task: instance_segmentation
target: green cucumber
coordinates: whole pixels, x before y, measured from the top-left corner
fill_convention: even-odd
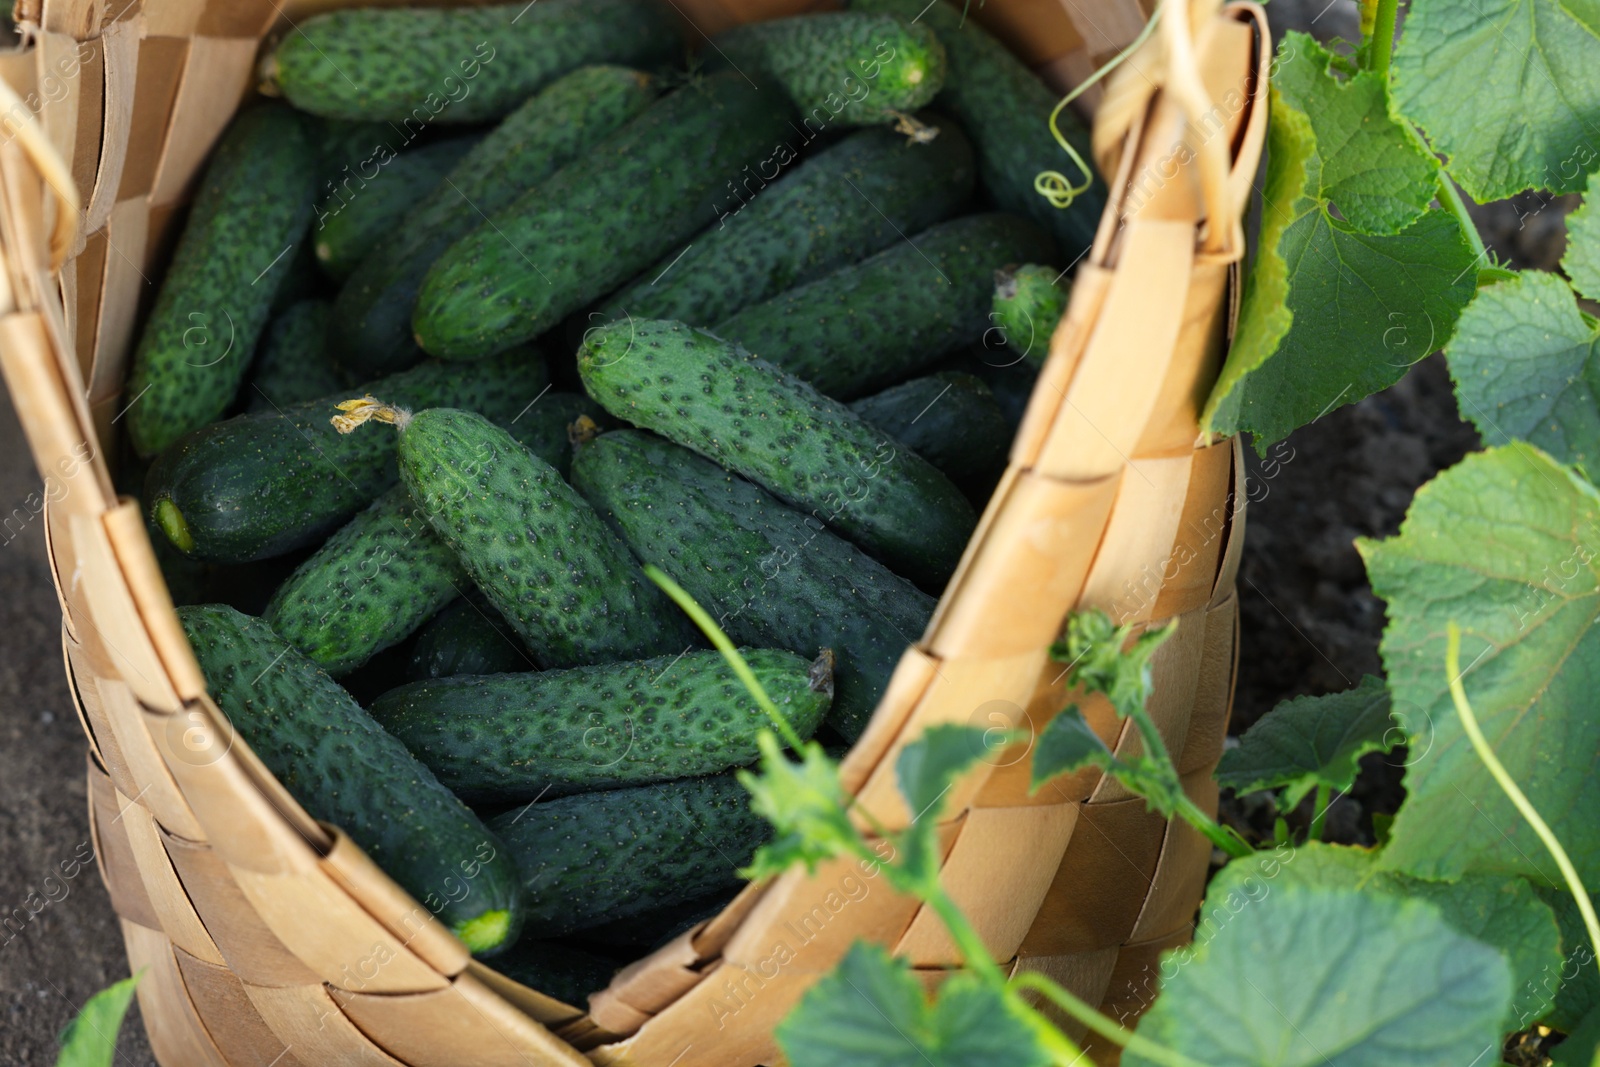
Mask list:
[[[637,71],[615,66],[590,66],[565,74],[510,114],[469,153],[399,227],[382,239],[356,269],[336,299],[331,330],[342,363],[367,377],[390,373],[423,357],[411,334],[411,317],[421,283],[433,261],[453,244],[538,182],[552,174],[649,106],[659,90],[655,80]]]
[[[363,167],[353,188],[348,180],[329,192],[316,204],[313,234],[315,253],[324,271],[336,281],[345,281],[383,236],[402,226],[411,210],[434,190],[478,141],[477,135],[446,139],[394,155],[381,155]],[[365,177],[367,168],[373,172],[371,178]]]
[[[717,55],[738,68],[764,71],[784,88],[810,125],[816,123],[818,131],[830,123],[853,126],[889,123],[926,105],[942,87],[946,68],[945,50],[937,35],[926,26],[890,15],[834,12],[747,23],[718,35],[712,42]]]
[[[403,481],[437,533],[454,549],[470,577],[522,638],[542,668],[563,667],[681,652],[695,641],[693,629],[662,592],[645,578],[635,558],[553,466],[537,457],[503,429],[476,414],[446,407],[391,415],[399,430],[398,458]],[[376,428],[364,435],[394,436]]]
[[[659,566],[686,589],[737,643],[782,647],[805,656],[827,647],[835,650],[835,694],[827,725],[853,742],[862,732],[905,649],[919,640],[935,608],[935,601],[814,519],[788,507],[763,490],[686,449],[636,430],[610,432],[580,446],[573,466],[573,482],[642,558]]]
[[[1048,266],[1025,264],[996,271],[991,317],[1000,328],[1006,344],[1020,353],[1036,366],[1041,366],[1048,354],[1053,333],[1067,306],[1068,292],[1059,282],[1063,272]]]
[[[243,398],[246,412],[275,411],[334,392],[343,384],[325,343],[330,304],[326,300],[308,299],[293,303],[269,323],[253,365]]]
[[[268,104],[247,109],[234,120],[213,154],[135,353],[126,389],[129,437],[140,456],[160,453],[181,436],[218,418],[234,399],[266,322],[293,246],[303,240],[311,218],[315,157],[297,116],[285,106]]]
[[[986,496],[1003,469],[1013,434],[1012,427],[989,388],[973,374],[941,373],[911,380],[851,403],[850,409],[929,461],[972,497]]]
[[[725,183],[747,165],[759,167],[791,149],[783,142],[795,134],[775,93],[759,91],[735,71],[709,75],[667,96],[546,181],[530,189],[449,248],[431,267],[421,286],[412,324],[422,349],[442,357],[466,359],[482,357],[544,332],[570,313],[608,293],[719,217]]]
[[[198,658],[212,696],[238,735],[312,816],[337,825],[405,890],[436,914],[475,954],[489,955],[515,942],[523,913],[523,892],[507,846],[329,677],[261,622],[220,604],[178,608],[178,616]],[[472,892],[452,892],[465,881]]]
[[[468,589],[465,595],[446,607],[420,630],[411,651],[406,677],[410,681],[465,675],[478,675],[537,669],[534,663],[503,616],[474,589]]]
[[[653,0],[543,0],[537,4],[518,2],[482,7],[345,8],[308,18],[287,35],[263,65],[263,80],[299,109],[329,118],[385,121],[407,125],[482,123],[500,118],[554,78],[578,66],[595,62],[649,63],[670,57],[681,45],[670,11]]]
[[[739,890],[723,891],[643,912],[586,929],[581,935],[586,943],[607,948],[645,950],[636,953],[634,958],[657,948],[692,928],[708,921],[725,911]]]
[[[971,374],[984,382],[994,397],[1013,434],[1020,425],[1038,378],[1039,367],[1026,359],[1018,350],[1005,344],[998,329],[991,329],[980,344],[972,345],[941,363],[936,370],[942,373]]]
[[[610,419],[599,405],[588,396],[578,393],[551,391],[541,395],[525,410],[507,424],[508,431],[540,459],[554,467],[565,478],[570,470],[573,453],[571,428],[581,417],[608,423]]]
[[[496,971],[510,979],[571,1006],[585,1005],[589,996],[607,987],[615,973],[623,968],[624,962],[563,943],[543,942],[525,938],[504,954],[495,958],[493,966]]]
[[[971,149],[964,133],[951,127],[930,144],[916,144],[885,128],[861,130],[806,160],[766,189],[766,174],[744,175],[726,218],[648,269],[634,284],[607,302],[603,317],[669,318],[695,325],[711,325],[754,303],[871,255],[909,232],[916,232],[950,215],[968,199],[973,187]]]
[[[182,438],[151,466],[144,494],[153,522],[187,555],[210,562],[239,563],[281,554],[319,541],[398,481],[393,434],[340,435],[329,422],[339,401],[368,391],[414,406],[453,404],[510,420],[546,385],[546,366],[528,350],[519,350],[474,368],[431,362],[371,384],[273,412],[247,414],[202,428]]]
[[[489,826],[504,839],[521,872],[526,893],[525,930],[532,937],[557,936],[732,887],[741,882],[738,871],[770,836],[770,826],[750,809],[750,796],[731,773],[722,775],[582,794],[541,801],[494,817]]]
[[[970,504],[942,473],[843,406],[794,376],[709,333],[665,320],[632,320],[591,329],[578,353],[579,371],[588,392],[613,415],[691,448],[767,489],[791,505],[809,511],[919,585],[929,589],[940,585],[952,574],[977,521]]]
[[[825,395],[848,401],[928,369],[944,356],[983,337],[991,322],[993,271],[1011,261],[1050,258],[1050,240],[1031,224],[1013,215],[983,214],[939,224],[864,261],[745,309],[713,327],[713,331],[809,382]]]
[[[525,802],[537,798],[706,775],[757,761],[757,735],[773,726],[718,650],[710,650],[562,670],[453,677],[407,684],[382,695],[370,707],[372,715],[459,796],[473,804]],[[743,657],[784,718],[801,737],[809,737],[821,722],[832,699],[832,652],[812,662],[787,651],[744,648]]]
[[[421,131],[403,134],[388,122],[330,120],[304,114],[303,123],[316,151],[319,165],[317,189],[319,198],[332,191],[334,187],[365,166],[369,167],[380,157],[402,151]]]
[[[932,28],[945,46],[949,68],[937,106],[948,109],[973,138],[977,148],[981,183],[1001,209],[1025,215],[1052,234],[1067,262],[1074,262],[1092,243],[1105,201],[1104,181],[1091,174],[1091,187],[1077,195],[1068,207],[1056,208],[1035,189],[1038,175],[1055,171],[1077,186],[1085,176],[1056,142],[1049,125],[1059,96],[971,17],[964,17],[963,0],[849,0],[852,11],[896,14]],[[1089,132],[1071,111],[1065,108],[1056,118],[1056,125],[1087,166],[1092,166]]]
[[[330,674],[339,675],[363,665],[372,655],[405,639],[469,584],[453,551],[434,534],[425,517],[418,512],[403,486],[395,486],[340,528],[277,590],[262,617],[278,634]]]

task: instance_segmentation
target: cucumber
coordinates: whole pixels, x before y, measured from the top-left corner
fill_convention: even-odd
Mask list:
[[[804,116],[806,124],[820,130],[831,123],[850,126],[889,123],[928,104],[943,85],[946,67],[945,50],[937,35],[926,26],[890,15],[835,12],[748,23],[720,34],[712,41],[717,55],[737,68],[760,70],[781,84]]]
[[[647,581],[629,551],[551,465],[538,458],[503,429],[474,413],[437,407],[410,415],[401,411],[392,416],[399,429],[398,457],[403,481],[437,533],[454,549],[470,577],[522,638],[541,668],[566,667],[684,651],[696,638],[689,624],[659,589]],[[365,435],[393,436],[376,428]]]
[[[776,94],[753,90],[750,82],[733,70],[708,76],[667,96],[552,177],[529,190],[450,247],[432,266],[422,284],[412,322],[422,349],[445,358],[479,358],[546,331],[566,315],[603,296],[719,217],[729,198],[722,187],[745,166],[763,167],[792,150],[784,142],[795,133]]]
[[[340,435],[329,422],[337,403],[350,396],[372,391],[413,406],[454,404],[510,420],[545,386],[547,369],[529,350],[520,350],[474,368],[431,362],[356,389],[272,412],[248,414],[207,426],[184,437],[151,465],[144,494],[153,521],[186,555],[212,562],[235,563],[265,558],[319,541],[397,481],[393,434]]]
[[[545,393],[507,425],[508,431],[540,459],[554,467],[565,479],[570,470],[573,453],[571,427],[582,417],[611,422],[604,410],[588,396],[578,393],[553,391]]]
[[[503,616],[474,589],[468,589],[465,595],[448,606],[422,628],[411,650],[406,677],[411,681],[460,675],[477,675],[537,669]]]
[[[772,725],[718,651],[710,650],[563,670],[455,677],[412,683],[386,693],[371,705],[371,714],[458,795],[472,804],[505,803],[710,774],[758,760],[757,736]],[[832,652],[812,661],[783,650],[746,649],[741,652],[763,688],[798,735],[809,737],[822,721],[832,697]]]
[[[218,418],[232,401],[246,373],[295,243],[303,240],[311,218],[315,156],[295,114],[284,106],[268,104],[247,109],[232,122],[209,162],[173,258],[139,342],[126,388],[129,439],[143,457],[161,452],[181,436]]]
[[[1036,191],[1035,180],[1042,172],[1059,172],[1076,186],[1084,175],[1057,143],[1048,126],[1059,96],[975,20],[964,16],[963,0],[849,0],[852,11],[894,14],[916,19],[936,32],[948,54],[948,72],[937,106],[949,110],[972,137],[977,147],[980,182],[1000,209],[1024,215],[1047,230],[1057,241],[1065,262],[1074,262],[1092,243],[1105,201],[1105,182],[1091,174],[1092,184],[1065,208],[1057,208]],[[1093,158],[1088,130],[1070,110],[1064,109],[1056,119],[1059,130],[1089,167]]]
[[[1013,434],[1012,427],[989,388],[973,374],[945,372],[911,380],[850,404],[851,410],[878,427],[937,467],[970,497],[986,497],[1003,469]]]
[[[1067,306],[1068,291],[1058,282],[1063,272],[1048,266],[1025,264],[996,271],[991,318],[1001,329],[1006,345],[1021,354],[1036,366],[1041,366],[1048,354],[1053,333]]]
[[[569,945],[523,939],[507,952],[495,958],[493,968],[504,976],[571,1006],[583,1006],[591,994],[606,988],[617,971],[621,970],[625,962]]]
[[[590,62],[647,63],[669,58],[682,45],[669,11],[653,0],[542,0],[537,4],[518,2],[482,7],[399,8],[348,8],[307,18],[278,45],[261,69],[266,89],[279,92],[298,109],[329,118],[387,121],[406,125],[482,123],[499,119],[560,74]]]
[[[319,200],[354,173],[358,174],[364,165],[369,168],[380,157],[397,153],[408,147],[421,131],[403,133],[387,122],[330,120],[304,114],[302,122],[316,152],[319,166],[317,188]]]
[[[245,411],[275,411],[334,392],[343,384],[325,343],[330,304],[324,300],[308,299],[295,302],[272,320],[268,327],[252,366],[250,379],[244,390]]]
[[[316,206],[313,233],[315,253],[322,268],[334,281],[345,281],[382,237],[404,223],[407,214],[442,182],[452,169],[480,139],[475,135],[442,140],[398,154],[381,155],[364,166],[353,181],[347,180],[323,196]]]
[[[592,329],[578,353],[579,371],[588,392],[613,415],[687,446],[771,491],[781,499],[815,515],[925,589],[938,586],[952,574],[977,520],[969,503],[942,473],[858,416],[803,381],[706,332],[665,320],[633,320]]]
[[[731,773],[715,776],[575,795],[530,804],[493,818],[489,826],[504,839],[521,873],[525,890],[525,930],[532,937],[557,936],[732,887],[741,881],[737,871],[770,836],[770,826],[750,809],[750,796]]]
[[[607,433],[579,447],[573,466],[573,482],[641,557],[663,568],[709,612],[733,640],[746,644],[782,647],[807,656],[825,647],[835,650],[835,695],[827,724],[853,742],[865,727],[904,649],[919,640],[935,608],[935,601],[812,518],[789,508],[768,493],[693,452],[647,434],[632,430]]]
[[[983,214],[942,223],[867,260],[743,310],[713,327],[713,331],[809,382],[822,393],[845,401],[869,393],[926,369],[960,347],[980,340],[991,324],[993,271],[1011,261],[1050,258],[1050,241],[1041,231],[1015,215]]]
[[[335,303],[331,333],[343,363],[366,377],[391,373],[423,357],[411,334],[411,313],[424,275],[441,253],[527,189],[552,174],[651,104],[658,91],[655,80],[625,67],[591,65],[562,76],[505,118],[392,233],[380,240],[347,281]]]
[[[654,950],[676,937],[722,913],[737,895],[738,890],[723,891],[644,912],[586,929],[582,936],[586,943],[607,948],[630,948],[645,951],[635,953],[635,957]]]
[[[336,824],[405,890],[435,913],[475,954],[488,955],[515,942],[523,912],[523,892],[506,845],[377,723],[336,683],[261,622],[220,604],[178,608],[178,616],[203,669],[209,690],[239,736],[312,816]],[[472,891],[458,895],[445,891],[466,881]]]
[[[644,318],[670,318],[696,325],[712,325],[746,306],[860,260],[897,240],[906,232],[916,232],[950,215],[969,198],[974,184],[970,145],[962,131],[950,128],[930,144],[916,144],[885,128],[861,130],[806,160],[766,189],[765,176],[752,174],[742,179],[737,201],[717,224],[648,269],[635,283],[605,304],[603,318],[616,319],[625,313]]]

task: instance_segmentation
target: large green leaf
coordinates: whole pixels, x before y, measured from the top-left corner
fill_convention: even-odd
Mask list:
[[[63,1032],[57,1067],[110,1067],[115,1054],[119,1030],[134,995],[136,985],[142,975],[142,971],[97,993],[89,999]]]
[[[1583,204],[1566,218],[1567,246],[1560,264],[1577,291],[1591,300],[1600,299],[1600,207],[1595,206],[1594,197],[1600,194],[1600,186],[1595,183],[1595,176],[1591,174],[1585,191]]]
[[[1282,702],[1241,736],[1239,747],[1224,753],[1215,776],[1222,787],[1244,793],[1284,786],[1280,805],[1286,810],[1295,806],[1312,789],[1322,784],[1341,793],[1350,789],[1358,772],[1358,759],[1366,753],[1389,750],[1400,738],[1392,729],[1388,691],[1382,679],[1367,675],[1354,689],[1321,696],[1306,696]]]
[[[1446,159],[1451,175],[1478,202],[1505,198],[1525,189],[1537,188],[1559,193],[1578,191],[1600,155],[1600,9],[1590,0],[1412,0],[1393,58],[1392,108],[1419,125]]]
[[[938,724],[928,728],[923,735],[903,749],[896,762],[897,785],[915,821],[927,816],[932,821],[937,821],[943,799],[957,777],[989,753],[988,734],[983,728],[954,724]]]
[[[1406,799],[1394,822],[1383,865],[1427,878],[1453,878],[1470,871],[1516,873],[1553,886],[1561,876],[1540,841],[1488,774],[1464,734],[1448,691],[1445,662],[1447,625],[1459,624],[1465,690],[1491,747],[1557,834],[1588,884],[1600,884],[1600,774],[1595,773],[1600,727],[1594,704],[1600,688],[1600,576],[1600,491],[1529,444],[1515,443],[1470,456],[1418,491],[1397,538],[1359,542],[1375,592],[1387,601],[1388,624],[1380,647],[1397,715],[1411,740]]]
[[[1286,885],[1243,909],[1181,963],[1171,955],[1162,961],[1163,989],[1137,1030],[1139,1035],[1212,1067],[1415,1067],[1492,1062],[1511,992],[1508,965],[1497,951],[1453,929],[1432,904],[1353,890]],[[1155,1062],[1132,1049],[1122,1058],[1127,1067],[1153,1067]]]
[[[1568,285],[1556,275],[1530,271],[1479,290],[1462,315],[1447,352],[1461,412],[1474,423],[1486,444],[1503,444],[1513,439],[1530,441],[1562,461],[1593,466],[1600,453],[1600,332],[1580,310]]]
[[[1566,887],[1540,887],[1539,896],[1553,909],[1561,935],[1562,963],[1558,973],[1541,976],[1537,983],[1542,989],[1555,989],[1554,1009],[1550,1014],[1550,1024],[1569,1032],[1586,1016],[1600,1010],[1600,966],[1576,901]]]
[[[792,1067],[989,1067],[1042,1067],[1050,1061],[1026,1022],[1014,1014],[999,989],[986,986],[970,972],[950,977],[940,989],[936,1004],[930,1005],[906,964],[889,956],[880,946],[856,942],[833,973],[816,983],[776,1030],[776,1036]]]
[[[1600,1060],[1600,1009],[1591,1012],[1573,1028],[1566,1039],[1551,1052],[1552,1067],[1591,1067]]]
[[[1545,1017],[1550,1010],[1559,981],[1562,959],[1560,931],[1553,911],[1525,879],[1500,875],[1468,875],[1455,882],[1431,882],[1379,869],[1377,851],[1312,842],[1282,854],[1268,852],[1232,861],[1213,878],[1207,890],[1197,941],[1209,940],[1246,908],[1289,885],[1355,890],[1423,900],[1436,906],[1449,926],[1500,951],[1510,966],[1513,994],[1511,1006],[1500,1027],[1505,1031],[1519,1030]]]

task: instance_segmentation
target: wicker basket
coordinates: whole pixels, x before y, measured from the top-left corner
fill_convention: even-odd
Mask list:
[[[96,854],[134,966],[148,972],[137,993],[152,1045],[163,1065],[251,1065],[749,1065],[779,1062],[770,1029],[857,937],[890,944],[934,984],[959,957],[934,916],[845,862],[747,887],[724,913],[621,972],[584,1010],[509,981],[477,961],[336,828],[313,821],[225,726],[180,629],[135,501],[115,496],[106,460],[134,326],[160,269],[173,218],[209,148],[248,91],[260,39],[327,0],[278,7],[272,0],[23,0],[30,43],[0,59],[7,133],[0,146],[0,362],[46,485],[48,550],[62,607],[65,666],[89,741],[88,791]],[[1235,572],[1243,535],[1238,445],[1196,440],[1197,412],[1217,372],[1237,297],[1242,213],[1263,140],[1266,47],[1260,8],[1197,3],[1171,13],[1099,98],[1095,152],[1116,193],[1077,282],[1003,479],[922,642],[906,652],[869,729],[845,761],[846,778],[865,806],[890,827],[908,818],[891,781],[895,753],[930,723],[962,721],[1037,729],[1066,703],[1060,668],[1045,656],[1069,609],[1097,604],[1138,620],[1180,619],[1177,635],[1157,654],[1153,712],[1197,802],[1210,809],[1236,666]],[[1187,939],[1211,849],[1198,834],[1153,815],[1114,782],[1084,773],[1030,797],[1025,757],[984,767],[961,783],[942,827],[946,882],[997,958],[1048,974],[1124,1019],[1149,1000],[1156,954]],[[1057,86],[1067,85],[1134,38],[1144,17],[1132,0],[1101,0],[1069,17],[1073,0],[991,0],[979,16]],[[677,0],[701,31],[818,5],[793,0]],[[1137,743],[1101,700],[1087,703],[1088,718],[1121,751]]]

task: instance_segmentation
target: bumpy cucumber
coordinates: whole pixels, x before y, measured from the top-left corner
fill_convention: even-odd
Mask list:
[[[635,950],[633,958],[641,954],[637,949],[653,950],[695,926],[708,921],[724,911],[737,894],[738,890],[724,890],[709,895],[643,912],[586,929],[581,935],[586,943],[607,948],[630,948]]]
[[[159,453],[184,434],[218,418],[233,400],[266,322],[293,245],[303,239],[311,217],[315,156],[296,115],[286,107],[270,104],[247,109],[231,123],[207,167],[193,207],[135,353],[127,386],[129,436],[139,455]]]
[[[408,684],[385,694],[371,705],[371,713],[459,796],[471,803],[504,803],[709,774],[757,761],[757,735],[772,725],[718,651],[698,651],[680,655],[537,673],[454,677]],[[784,650],[744,649],[744,658],[782,715],[803,738],[814,732],[828,710],[833,690],[831,652],[813,662]]]
[[[1072,262],[1091,245],[1104,203],[1106,189],[1099,177],[1066,208],[1056,208],[1035,190],[1035,180],[1040,173],[1055,171],[1077,186],[1085,176],[1055,141],[1048,125],[1059,95],[1043,83],[1024,63],[970,17],[963,17],[963,1],[921,0],[849,0],[852,11],[898,14],[935,30],[948,54],[948,71],[938,105],[949,110],[973,138],[978,149],[980,180],[1000,208],[1027,216],[1050,232],[1060,246],[1064,263]],[[1088,131],[1070,110],[1063,110],[1055,122],[1086,164],[1093,160]]]
[[[655,81],[640,72],[617,66],[582,67],[556,80],[505,118],[392,233],[382,239],[356,269],[336,299],[332,330],[342,363],[369,377],[389,373],[423,357],[411,334],[411,314],[423,277],[437,256],[527,189],[552,174],[649,106],[658,93]]]
[[[807,121],[819,130],[830,124],[853,125],[885,124],[926,105],[942,87],[946,68],[945,50],[937,35],[926,26],[888,15],[835,12],[748,23],[720,34],[714,41],[716,53],[737,67],[763,71],[783,86]]]
[[[523,939],[505,954],[495,957],[493,968],[506,977],[572,1006],[583,1007],[589,995],[608,987],[612,977],[624,964],[614,959],[567,944]]]
[[[426,351],[447,358],[478,358],[544,332],[566,315],[614,289],[720,216],[729,198],[723,185],[746,165],[759,167],[789,149],[784,142],[795,134],[775,93],[755,90],[739,73],[725,70],[668,95],[564,169],[528,191],[456,243],[435,262],[423,282],[412,322],[418,340]]]
[[[665,320],[631,320],[591,330],[578,354],[579,371],[589,393],[616,417],[649,429],[713,459],[827,523],[924,588],[940,586],[954,570],[976,521],[972,508],[954,485],[931,465],[846,408],[795,377],[706,332]]]
[[[474,413],[439,407],[400,417],[398,457],[404,483],[441,537],[452,546],[477,586],[516,630],[542,667],[566,667],[683,651],[695,638],[686,620],[643,574],[633,556],[554,467],[537,457],[504,430]],[[364,428],[360,434],[394,436],[383,428]]]
[[[478,141],[476,135],[440,141],[395,155],[377,157],[352,179],[345,179],[323,196],[316,206],[313,237],[316,256],[324,271],[335,280],[344,282],[382,237],[402,225],[413,207],[428,195]]]
[[[407,668],[407,679],[413,681],[462,675],[480,675],[532,670],[537,667],[503,616],[474,590],[468,589],[466,594],[445,608],[421,629],[413,645]]]
[[[144,496],[152,518],[174,544],[190,556],[212,562],[236,563],[265,558],[319,541],[397,481],[394,434],[340,435],[328,422],[340,401],[369,391],[413,407],[451,404],[509,420],[546,386],[547,368],[530,350],[519,350],[472,368],[431,362],[355,389],[272,412],[248,414],[204,427],[182,438],[151,466]]]
[[[911,380],[851,403],[850,409],[932,463],[971,496],[985,496],[1003,467],[1013,430],[989,388],[973,374],[943,373]]]
[[[637,317],[674,319],[694,325],[711,325],[754,303],[861,259],[951,214],[965,202],[973,188],[972,150],[964,134],[952,126],[930,144],[908,143],[906,137],[884,128],[861,130],[810,158],[765,189],[767,176],[745,173],[737,183],[737,201],[729,206],[727,217],[645,271],[638,281],[608,302],[602,313],[610,320],[628,313]]]
[[[330,304],[325,300],[310,299],[295,302],[273,319],[268,326],[252,366],[250,379],[244,388],[243,400],[246,411],[275,411],[337,391],[342,383],[325,343]]]
[[[403,640],[469,584],[453,551],[434,533],[426,518],[418,512],[403,486],[395,486],[333,534],[275,593],[262,617],[275,631],[330,674],[339,675],[364,664],[374,654]]]
[[[680,583],[736,642],[781,647],[806,656],[828,647],[835,651],[835,693],[828,726],[852,741],[861,734],[905,648],[919,640],[935,607],[935,601],[811,517],[789,508],[765,491],[688,450],[648,434],[630,430],[607,433],[580,447],[573,466],[573,482],[644,560],[655,563]]]
[[[283,40],[262,68],[265,80],[299,109],[330,118],[380,120],[410,125],[482,123],[500,118],[556,76],[584,64],[600,62],[649,63],[669,57],[680,43],[667,9],[653,0],[542,0],[538,4],[516,3],[479,7],[342,9],[307,19]]]
[[[236,731],[268,768],[314,817],[336,824],[399,884],[431,910],[475,953],[488,955],[515,942],[522,914],[522,893],[508,848],[393,737],[389,735],[336,683],[261,622],[220,604],[178,608],[179,617],[198,658],[212,695]],[[456,895],[449,889],[468,881],[472,892]]]
[[[1068,293],[1058,280],[1063,273],[1052,267],[1033,264],[1009,267],[996,272],[992,317],[1003,333],[1006,345],[1019,352],[1036,366],[1042,365],[1048,353],[1052,335],[1066,308]]]
[[[922,371],[962,346],[980,340],[990,325],[994,269],[1023,258],[1049,259],[1051,242],[1038,228],[1016,216],[986,213],[939,224],[862,262],[743,310],[715,326],[713,331],[811,383],[822,393],[847,401]]]
[[[1004,343],[997,328],[986,332],[983,342],[967,347],[939,365],[939,372],[964,374],[969,373],[983,381],[990,390],[1014,434],[1024,415],[1038,377],[1039,367],[1025,358],[1018,350]]]
[[[492,819],[489,826],[503,837],[522,875],[526,893],[526,930],[533,937],[556,936],[735,886],[740,880],[737,872],[770,835],[769,826],[750,809],[750,796],[730,773],[715,776],[575,795],[531,804]]]

